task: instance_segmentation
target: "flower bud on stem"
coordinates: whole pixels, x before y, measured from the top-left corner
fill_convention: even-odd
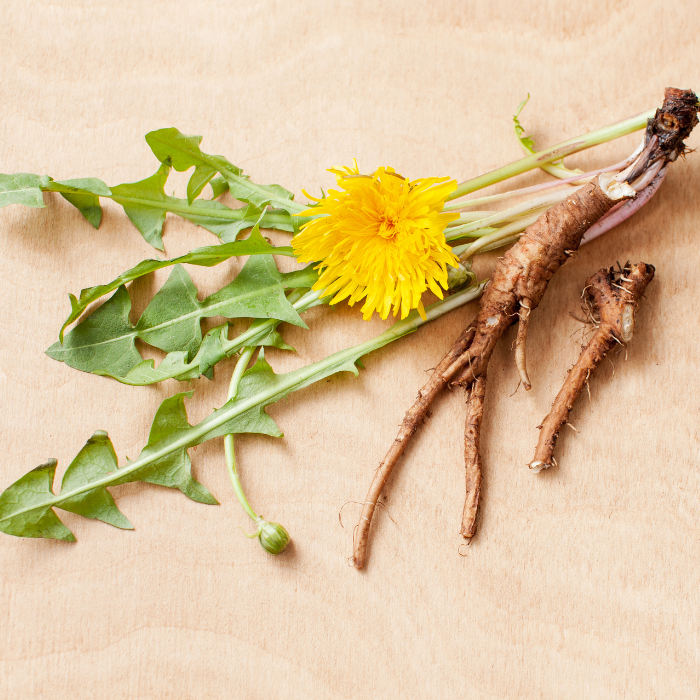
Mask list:
[[[276,555],[282,553],[290,542],[290,536],[286,529],[279,523],[267,521],[257,514],[247,500],[238,475],[235,461],[234,436],[230,434],[225,436],[224,443],[226,462],[233,489],[242,507],[258,527],[252,534],[244,533],[249,538],[257,538],[264,550],[271,554]],[[227,402],[236,397],[241,378],[256,348],[252,345],[243,349],[232,376],[227,397]]]

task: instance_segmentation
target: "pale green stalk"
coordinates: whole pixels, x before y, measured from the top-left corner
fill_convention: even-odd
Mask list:
[[[537,168],[564,157],[612,140],[634,132],[646,127],[647,120],[653,117],[657,110],[653,109],[616,123],[567,140],[502,167],[467,181],[460,183],[446,200],[451,201],[475,191]]]
[[[224,445],[226,462],[233,489],[240,503],[246,512],[254,521],[258,521],[259,517],[250,505],[244,493],[238,474],[235,461],[234,440],[234,436],[230,434],[224,437]],[[252,345],[244,349],[236,365],[230,382],[227,400],[228,401],[236,397],[241,378],[256,348]]]
[[[178,451],[203,442],[212,431],[251,409],[274,402],[276,398],[328,376],[328,372],[337,371],[345,364],[384,346],[416,330],[425,323],[433,320],[479,297],[486,286],[485,282],[447,297],[426,308],[426,320],[422,319],[415,310],[411,314],[374,338],[331,355],[302,369],[280,377],[273,385],[242,401],[226,406],[185,432],[182,437],[129,463],[124,467],[102,478],[61,493],[42,502],[41,506],[33,505],[13,513],[0,520],[12,518],[36,509],[55,506],[60,507],[61,503],[103,486],[109,486],[124,482],[125,477]]]
[[[447,228],[483,219],[498,213],[497,211],[472,211],[470,212],[461,212],[459,218],[449,223]]]
[[[152,209],[160,209],[169,212],[182,215],[190,215],[202,217],[235,221],[241,221],[245,219],[244,212],[246,207],[235,209],[210,209],[196,206],[197,199],[191,204],[175,203],[171,201],[160,201],[153,199],[145,199],[116,195],[98,195],[102,197],[111,199],[122,206],[130,204],[142,205]],[[288,224],[289,220],[286,214],[266,213],[259,225],[264,228],[275,228],[280,224]],[[62,191],[58,187],[51,191]]]
[[[484,219],[457,227],[448,231],[445,236],[446,240],[453,240],[467,236],[479,231],[480,229],[504,223],[516,223],[523,220],[523,217],[529,217],[535,213],[541,213],[552,206],[566,199],[571,191],[565,190],[555,192],[515,206]]]
[[[511,242],[516,233],[515,240],[517,240],[522,232],[539,218],[539,212],[530,216],[518,220],[480,238],[474,242],[453,248],[452,252],[459,257],[462,262],[466,262],[470,259],[478,252],[483,252],[506,245]]]

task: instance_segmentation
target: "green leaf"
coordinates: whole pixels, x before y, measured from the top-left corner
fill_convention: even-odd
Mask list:
[[[150,202],[154,201],[161,204],[167,203],[170,198],[165,194],[164,187],[168,177],[170,169],[169,163],[165,162],[154,175],[144,180],[134,183],[128,183],[112,187],[112,193],[114,200],[123,206],[126,214],[142,235],[146,241],[159,250],[163,250],[162,229],[166,216],[166,208],[151,206]]]
[[[199,193],[204,185],[200,185],[202,181],[218,172],[226,179],[231,193],[236,199],[248,203],[261,210],[266,206],[271,205],[292,214],[302,211],[304,207],[293,202],[293,194],[279,185],[260,185],[252,182],[242,174],[242,170],[223,157],[206,154],[200,150],[201,136],[183,134],[177,128],[168,128],[150,132],[146,136],[147,142],[158,159],[163,163],[171,163],[176,170],[183,171],[195,166],[195,171],[188,187],[188,199],[192,201],[191,193]]]
[[[116,472],[118,461],[111,442],[105,431],[96,431],[76,457],[68,468],[62,480],[61,492],[69,492],[94,483]],[[94,486],[93,488],[74,497],[62,500],[60,508],[90,518],[97,519],[122,529],[133,529],[133,526],[117,507],[111,495],[105,487]]]
[[[76,207],[86,219],[95,229],[99,228],[102,217],[102,211],[99,201],[100,196],[111,196],[111,192],[108,186],[102,181],[96,178],[85,178],[57,181],[53,181],[51,178],[47,190],[59,192],[63,198]]]
[[[222,176],[218,175],[211,180],[209,184],[210,184],[213,194],[213,199],[216,199],[228,191],[228,182]]]
[[[63,343],[54,343],[46,352],[53,359],[64,362],[77,369],[94,372],[109,370],[119,375],[125,374],[142,359],[135,347],[134,339],[136,332],[129,320],[131,301],[125,287],[121,286],[113,296],[67,335]]]
[[[42,194],[42,184],[44,181],[40,176],[26,173],[17,173],[13,174],[0,174],[0,207],[4,207],[12,204],[21,204],[26,206],[39,208],[45,207]]]
[[[218,169],[208,165],[197,166],[188,186],[188,200],[165,195],[168,161],[156,174],[140,182],[115,186],[112,190],[98,178],[89,178],[55,181],[51,177],[22,173],[0,175],[0,207],[15,203],[36,207],[44,207],[42,191],[57,192],[78,209],[94,228],[99,227],[103,216],[98,197],[109,197],[123,206],[128,216],[149,243],[162,250],[162,225],[168,212],[181,216],[219,236],[223,242],[235,241],[240,231],[254,226],[262,209],[251,204],[235,210],[213,200],[195,200],[210,177]],[[294,217],[282,208],[266,211],[260,226],[295,233],[310,217]],[[228,182],[220,175],[211,180],[214,199],[229,189]],[[298,211],[304,208],[294,204]]]
[[[34,469],[15,482],[0,495],[0,530],[13,536],[47,538],[68,541],[75,541],[74,535],[60,520],[52,509],[55,498],[52,488],[57,463],[55,459],[50,459],[47,463]]]
[[[270,346],[285,350],[294,351],[292,347],[285,343],[275,327],[279,322],[272,320],[257,321],[252,324],[244,339],[231,341],[227,340],[228,324],[211,329],[205,336],[196,356],[188,363],[186,353],[179,351],[169,353],[156,368],[152,359],[142,361],[123,376],[109,374],[109,376],[123,383],[133,385],[147,385],[170,379],[186,381],[203,376],[212,379],[214,366],[222,360],[233,355],[246,345],[259,346]]]
[[[51,510],[64,504],[73,505],[92,491],[138,479],[147,479],[180,489],[190,497],[206,499],[208,492],[188,482],[189,462],[183,450],[222,435],[245,432],[279,436],[283,433],[265,412],[265,407],[300,389],[339,372],[347,371],[358,374],[356,364],[361,357],[416,330],[425,321],[414,311],[379,336],[287,374],[276,375],[261,353],[254,367],[246,371],[241,379],[236,396],[197,425],[189,426],[183,401],[185,393],[166,399],[156,415],[147,446],[138,458],[121,469],[93,481],[89,475],[80,485],[64,489],[56,496],[51,489],[56,463],[52,461],[24,476],[0,495],[0,530],[18,536],[72,539],[72,535],[62,524]],[[450,296],[426,308],[427,320],[432,320],[481,295],[485,283]]]
[[[204,485],[194,479],[191,473],[191,461],[186,448],[182,447],[171,451],[161,458],[157,458],[141,469],[135,471],[119,483],[124,483],[139,480],[158,485],[178,489],[191,499],[205,504],[218,505],[217,501]],[[184,404],[184,397],[191,397],[192,392],[183,392],[166,399],[159,408],[154,419],[147,444],[141,453],[140,459],[146,459],[155,455],[164,443],[176,441],[179,435],[191,428]]]
[[[128,282],[160,269],[178,264],[189,264],[210,267],[236,256],[268,254],[272,253],[294,257],[290,247],[276,247],[267,242],[256,227],[247,239],[224,244],[195,249],[184,255],[168,260],[147,259],[121,274],[111,282],[104,285],[82,289],[79,298],[69,295],[72,311],[62,326],[59,337],[62,343],[65,328],[77,319],[89,305]]]
[[[235,280],[201,302],[197,298],[197,290],[186,270],[180,265],[176,265],[164,286],[157,292],[134,327],[129,321],[130,301],[124,285],[111,298],[65,336],[63,343],[56,342],[46,351],[49,356],[78,370],[122,378],[144,362],[135,345],[136,338],[167,352],[178,352],[165,364],[169,371],[173,370],[172,361],[184,374],[186,365],[199,350],[202,343],[201,318],[210,317],[274,319],[307,328],[285,294],[286,289],[312,286],[318,275],[311,269],[285,274],[279,272],[271,255],[250,256]],[[226,352],[214,346],[210,338],[204,355],[198,359],[196,376],[209,373],[214,364],[226,356]]]

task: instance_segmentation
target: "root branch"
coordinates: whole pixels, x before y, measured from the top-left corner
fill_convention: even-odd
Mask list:
[[[567,422],[574,403],[587,384],[590,374],[600,363],[615,343],[626,344],[632,339],[634,328],[634,315],[638,302],[654,275],[654,267],[643,263],[628,265],[621,271],[612,268],[601,270],[587,280],[587,294],[594,309],[600,319],[598,328],[569,373],[548,415],[543,422],[534,458],[529,466],[531,470],[538,472],[555,464],[553,454],[559,431]]]
[[[376,505],[384,487],[396,464],[406,448],[411,438],[423,421],[434,399],[444,387],[451,376],[445,377],[445,373],[456,357],[464,354],[474,336],[474,329],[469,326],[463,333],[435,370],[426,384],[420,391],[416,401],[406,414],[401,425],[399,433],[376,472],[366,498],[354,540],[354,549],[351,561],[354,566],[359,569],[363,568],[365,563],[369,532]]]
[[[624,208],[624,203],[636,197],[636,191],[627,183],[634,182],[644,192],[643,201],[647,201],[662,179],[667,164],[686,152],[683,142],[697,122],[698,100],[693,92],[668,88],[666,92],[664,104],[648,124],[644,148],[631,166],[617,177],[602,172],[596,179],[573,192],[566,199],[548,210],[526,229],[518,242],[499,259],[481,300],[479,314],[437,367],[412,408],[407,412],[398,435],[375,475],[357,528],[352,563],[358,569],[365,565],[371,520],[379,497],[397,461],[425,416],[432,401],[446,385],[458,385],[467,389],[478,382],[469,395],[468,412],[483,411],[483,398],[478,398],[492,352],[506,329],[519,317],[520,325],[516,350],[516,360],[523,384],[530,388],[525,362],[525,343],[529,313],[538,306],[554,273],[577,251],[586,232],[614,207],[621,205],[606,223],[593,232],[597,235],[635,211],[635,207]],[[580,371],[573,371],[566,383],[572,385],[552,421],[542,429],[541,441],[552,443],[548,449],[538,447],[535,459],[529,467],[536,471],[555,462],[551,452],[559,429],[566,420],[574,399],[586,384],[587,375],[615,342],[628,343],[621,328],[614,330],[606,324],[602,308],[598,303],[602,321],[582,357]],[[479,497],[479,478],[469,484],[463,534],[472,531]],[[636,295],[628,282],[617,277],[608,285],[608,293],[617,295],[624,305],[634,305],[641,294]],[[466,458],[479,466],[477,429],[473,445],[465,447]],[[626,322],[633,329],[633,314]],[[622,290],[615,290],[611,283],[620,284]],[[623,277],[634,279],[632,270]],[[651,266],[642,265],[643,269],[653,271]],[[474,465],[472,474],[479,473]],[[649,172],[653,165],[655,175]]]
[[[515,362],[524,388],[527,392],[531,389],[531,385],[527,371],[526,358],[526,345],[528,324],[531,310],[529,299],[523,299],[520,304],[519,321],[515,351]]]
[[[482,477],[482,466],[479,448],[480,433],[483,414],[486,383],[486,376],[482,375],[475,380],[468,394],[467,401],[467,412],[465,424],[465,441],[466,497],[460,534],[466,539],[470,541],[476,532],[476,521],[481,491]]]

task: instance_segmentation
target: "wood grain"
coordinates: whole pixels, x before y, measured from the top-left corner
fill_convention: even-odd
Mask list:
[[[531,320],[527,347],[532,391],[512,393],[519,383],[508,336],[492,356],[481,443],[484,483],[479,531],[465,557],[457,555],[464,493],[462,455],[463,401],[457,393],[443,396],[389,485],[388,512],[376,517],[371,562],[362,574],[347,567],[353,532],[338,525],[338,511],[348,499],[360,500],[408,405],[476,308],[460,310],[368,358],[360,378],[337,377],[299,393],[270,410],[286,437],[237,440],[242,479],[259,512],[284,524],[295,541],[290,552],[273,560],[236,528],[249,526],[229,487],[219,440],[193,452],[194,471],[223,505],[209,508],[152,485],[126,485],[113,492],[137,530],[128,533],[65,514],[79,541],[73,545],[0,536],[0,697],[37,699],[170,698],[697,698],[700,690],[700,386],[697,370],[700,155],[674,165],[659,192],[636,217],[582,249],[556,277]],[[299,194],[333,184],[325,168],[357,160],[365,170],[389,164],[408,176],[472,176],[520,157],[510,117],[528,91],[533,98],[520,119],[544,146],[658,105],[667,85],[697,89],[700,24],[694,3],[628,2],[368,2],[87,2],[15,3],[5,8],[0,56],[0,171],[47,173],[57,178],[97,176],[112,184],[145,178],[157,165],[142,137],[148,130],[169,126],[204,135],[203,149],[224,154],[259,182],[279,182]],[[177,386],[133,388],[73,370],[44,356],[69,308],[67,294],[107,280],[152,253],[118,207],[107,204],[103,226],[96,232],[58,195],[46,195],[47,209],[6,208],[0,211],[0,281],[4,312],[0,318],[1,487],[53,455],[62,471],[95,429],[107,429],[122,460],[143,446],[154,410]],[[652,262],[658,274],[640,311],[630,353],[603,364],[571,418],[581,434],[563,434],[558,447],[559,468],[536,477],[527,470],[541,420],[579,349],[574,318],[582,283],[595,269],[628,259]],[[286,371],[375,334],[386,325],[342,308],[310,312],[310,331],[290,327],[284,334],[299,354],[268,353],[275,370]],[[215,382],[197,381],[189,415],[196,421],[223,402],[232,365],[218,367]],[[213,241],[210,233],[168,218],[164,238],[169,256]],[[636,136],[570,160],[583,169],[626,155],[638,141]],[[231,278],[241,264],[190,270],[204,296]],[[133,286],[140,310],[166,277],[158,274]],[[355,521],[360,506],[350,504],[342,511],[346,524]],[[517,180],[523,187],[546,179],[533,172]],[[488,256],[478,270],[483,276],[494,264]]]

